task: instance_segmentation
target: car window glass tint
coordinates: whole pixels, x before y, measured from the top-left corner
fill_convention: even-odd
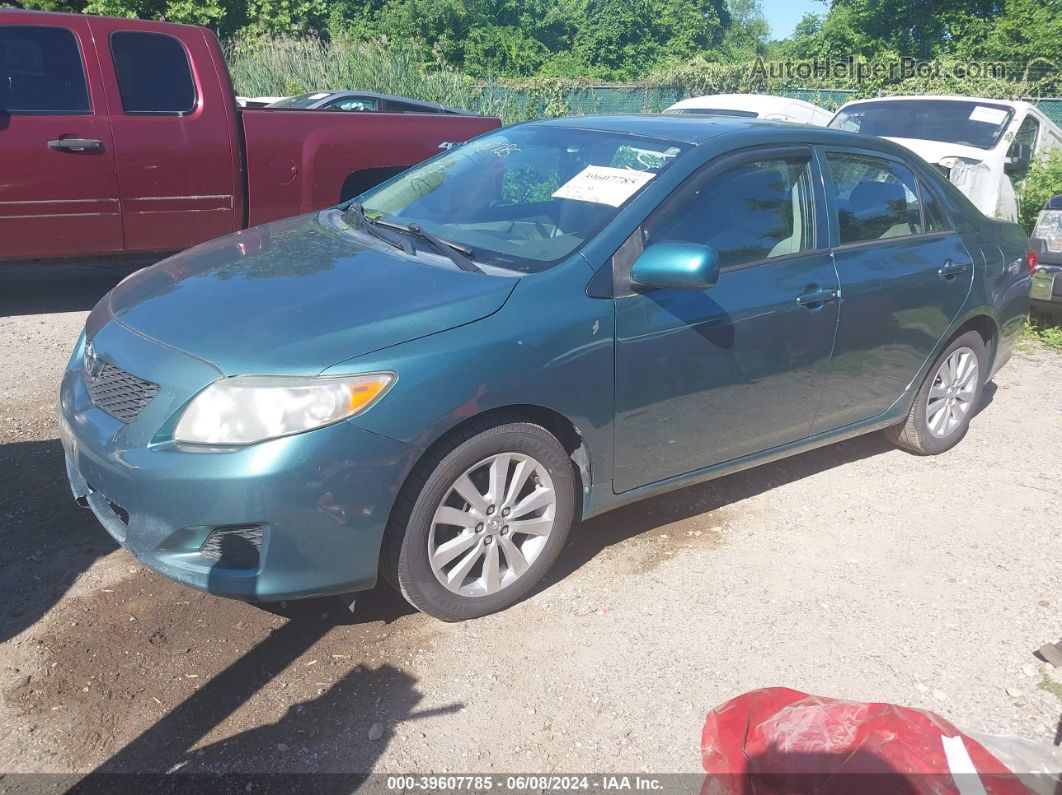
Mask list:
[[[840,245],[917,234],[921,232],[921,214],[914,175],[907,168],[897,163],[867,156],[831,153],[826,156],[836,195]]]
[[[0,111],[11,113],[88,113],[90,108],[82,59],[74,34],[65,28],[29,26],[0,26]]]
[[[174,37],[164,34],[123,31],[111,35],[111,48],[118,80],[123,110],[129,113],[177,113],[191,111],[195,106],[196,92],[184,46]]]
[[[942,205],[936,195],[920,180],[920,195],[922,199],[926,232],[932,232],[946,231],[952,228]]]
[[[813,219],[809,167],[807,157],[765,159],[745,163],[721,174],[702,185],[679,206],[651,226],[647,244],[665,241],[682,241],[711,246],[718,252],[722,268],[732,267],[808,250],[813,247]]]
[[[1016,133],[1012,143],[1027,145],[1030,149],[1035,146],[1037,135],[1039,128],[1039,124],[1036,118],[1030,115],[1024,120]]]
[[[393,101],[389,101],[387,109],[392,112],[403,112],[426,113],[436,112],[434,108],[412,104]]]
[[[342,97],[327,104],[323,107],[330,110],[361,111],[376,111],[378,107],[376,98],[360,97]]]

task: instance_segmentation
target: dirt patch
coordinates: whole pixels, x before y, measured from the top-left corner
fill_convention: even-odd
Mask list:
[[[300,737],[301,757],[324,753],[334,720],[319,721],[328,704],[341,711],[349,732],[365,737],[377,719],[392,721],[407,718],[416,703],[414,670],[418,656],[430,650],[434,623],[411,613],[396,595],[382,591],[362,605],[356,621],[337,598],[259,607],[191,591],[130,563],[131,574],[114,587],[64,601],[25,645],[25,666],[8,669],[16,681],[4,690],[5,701],[22,723],[23,731],[55,754],[63,769],[79,769],[87,759],[103,760],[107,770],[164,770],[193,763],[223,764],[226,769],[272,769],[276,748],[236,739],[249,730],[282,721],[298,725],[272,731]],[[122,745],[133,737],[145,738],[122,750]]]

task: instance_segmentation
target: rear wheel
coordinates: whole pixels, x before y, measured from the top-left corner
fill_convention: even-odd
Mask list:
[[[508,607],[526,595],[552,565],[565,542],[574,515],[575,489],[572,462],[561,443],[542,427],[524,421],[494,425],[473,426],[422,461],[404,489],[389,526],[384,555],[384,574],[415,608],[443,620],[456,621],[485,615]]]
[[[979,333],[971,331],[959,336],[949,344],[934,363],[920,388],[904,423],[885,430],[886,436],[897,446],[920,455],[939,454],[952,448],[964,437],[980,399],[987,372],[986,347]]]

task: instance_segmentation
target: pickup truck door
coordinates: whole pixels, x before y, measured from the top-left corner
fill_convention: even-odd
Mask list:
[[[0,175],[0,259],[60,257],[83,254],[104,254],[122,251],[123,243],[114,150],[104,89],[95,65],[95,53],[86,18],[57,17],[53,19],[34,18],[20,12],[0,12],[0,152],[4,153]]]
[[[127,251],[174,251],[234,231],[242,222],[242,204],[239,198],[239,147],[235,101],[217,40],[208,31],[139,21],[88,17],[97,47],[111,115]]]

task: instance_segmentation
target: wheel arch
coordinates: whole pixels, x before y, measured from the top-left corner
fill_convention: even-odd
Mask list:
[[[945,348],[954,339],[969,331],[975,331],[983,338],[988,355],[988,371],[991,372],[998,344],[999,334],[999,327],[995,319],[987,313],[977,313],[968,317],[958,326],[945,343]]]
[[[340,189],[339,202],[347,201],[382,183],[405,170],[407,166],[391,166],[363,169],[352,173],[345,178]]]
[[[492,408],[462,419],[437,436],[419,455],[403,481],[402,488],[425,459],[456,436],[462,435],[471,425],[495,425],[513,422],[530,422],[541,426],[551,433],[564,447],[573,463],[576,477],[576,517],[580,517],[592,482],[590,450],[579,427],[567,416],[553,409],[533,404],[512,404]]]

